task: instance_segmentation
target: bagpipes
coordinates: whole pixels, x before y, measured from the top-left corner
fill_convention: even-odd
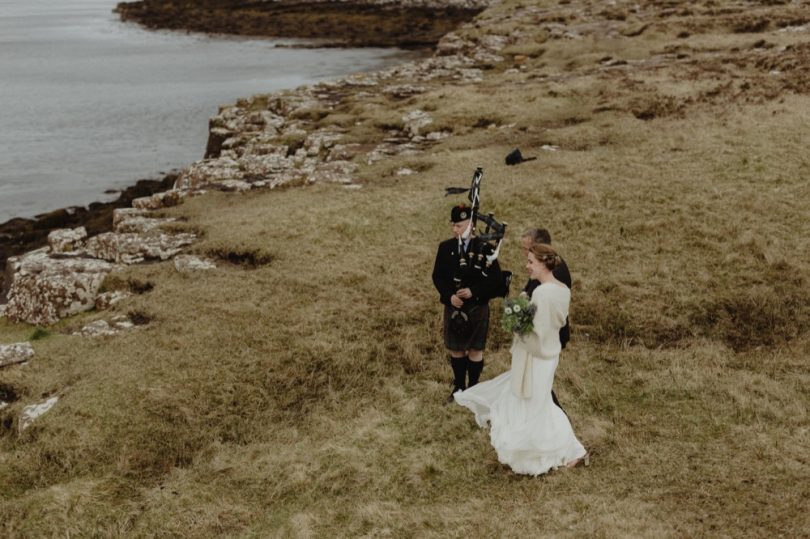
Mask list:
[[[484,215],[480,210],[480,190],[483,177],[483,170],[480,166],[475,171],[469,188],[450,187],[446,188],[445,196],[456,194],[468,193],[468,198],[471,204],[471,212],[470,223],[459,239],[459,270],[453,278],[457,289],[461,288],[462,280],[472,272],[476,272],[485,278],[489,277],[488,273],[492,265],[498,258],[508,224],[496,220],[492,211]],[[510,271],[502,271],[502,280],[496,296],[507,297],[512,275]],[[464,240],[477,237],[479,241],[472,245],[472,250],[465,255],[462,246]],[[478,234],[476,228],[479,220],[486,225],[483,233]]]

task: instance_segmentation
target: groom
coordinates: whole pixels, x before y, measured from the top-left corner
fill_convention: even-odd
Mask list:
[[[533,244],[538,243],[551,245],[551,238],[550,234],[546,229],[540,228],[529,228],[522,233],[521,238],[521,245],[526,256],[529,250]],[[572,285],[572,281],[569,270],[565,261],[563,259],[553,270],[553,276],[558,280],[566,285],[570,290]],[[560,329],[559,336],[561,345],[561,349],[565,349],[567,343],[570,339],[570,327],[568,318],[566,318],[565,325]],[[540,284],[538,280],[529,279],[523,290],[530,296],[536,287]],[[552,399],[555,405],[564,411],[558,400],[552,388]]]
[[[462,204],[452,208],[450,218],[453,237],[439,244],[432,275],[433,282],[440,295],[440,301],[444,305],[443,326],[444,342],[449,354],[449,359],[454,375],[454,389],[446,402],[453,402],[453,393],[478,384],[484,365],[483,355],[489,327],[489,300],[497,295],[502,279],[501,272],[497,259],[483,272],[475,267],[474,255],[483,249],[482,242],[469,229],[472,209]]]

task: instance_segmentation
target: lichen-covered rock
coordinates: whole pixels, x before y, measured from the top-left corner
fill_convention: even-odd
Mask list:
[[[402,117],[405,131],[412,136],[420,135],[424,128],[434,122],[433,119],[427,112],[420,110],[415,110],[406,114]]]
[[[275,174],[280,174],[289,170],[295,166],[294,159],[286,156],[286,150],[284,154],[279,152],[260,155],[247,155],[239,160],[239,165],[245,177],[249,178],[262,179]]]
[[[98,295],[95,301],[95,309],[100,311],[108,309],[133,295],[131,292],[118,290],[118,291],[105,292]]]
[[[48,235],[48,242],[52,253],[63,254],[75,254],[80,251],[87,236],[87,232],[84,226],[72,229],[60,229],[52,230]]]
[[[332,147],[344,136],[339,132],[332,130],[321,130],[313,133],[308,136],[305,141],[304,146],[308,156],[319,156],[323,150],[325,151]]]
[[[213,261],[192,255],[177,255],[174,260],[174,264],[177,271],[183,273],[204,270],[216,269],[216,265]]]
[[[86,245],[87,254],[96,258],[108,261],[129,264],[134,264],[150,259],[166,260],[179,253],[182,248],[194,242],[196,235],[188,233],[168,234],[154,231],[144,234],[111,232],[100,234],[89,239]]]
[[[332,161],[332,162],[320,164],[309,174],[309,181],[313,183],[318,182],[326,182],[346,184],[352,183],[354,174],[357,170],[359,166],[354,163],[346,161]]]
[[[472,44],[468,41],[462,38],[458,34],[451,32],[444,35],[436,46],[436,54],[441,56],[458,54],[464,50],[471,47]]]
[[[367,156],[367,163],[371,164],[378,161],[383,160],[390,156],[399,155],[409,156],[419,154],[421,151],[421,147],[415,143],[406,143],[384,142],[375,147]]]
[[[175,184],[175,189],[155,194],[148,197],[137,198],[132,201],[133,209],[152,210],[179,205],[188,194],[176,186],[182,180],[182,175]]]
[[[442,140],[450,136],[450,133],[446,131],[435,131],[425,134],[425,140],[433,142]]]
[[[410,97],[414,95],[424,93],[427,89],[423,86],[419,86],[408,84],[401,84],[399,85],[390,85],[383,88],[383,93],[398,98],[403,98]]]
[[[362,145],[357,143],[349,143],[347,144],[335,144],[330,150],[326,158],[326,162],[333,161],[349,161],[361,151]]]
[[[209,189],[225,192],[242,192],[250,190],[254,185],[246,181],[238,180],[223,180],[221,181],[206,185]]]
[[[58,396],[54,396],[40,403],[24,407],[21,414],[19,422],[19,430],[22,431],[26,429],[39,417],[40,417],[50,410],[57,402],[60,398]]]
[[[483,82],[483,70],[476,68],[463,68],[459,70],[459,74],[458,78],[463,82],[472,83]]]
[[[172,218],[155,218],[140,216],[134,216],[127,219],[121,220],[115,230],[116,232],[123,233],[146,233],[168,223],[174,222],[178,219]]]
[[[56,259],[49,257],[45,250],[40,250],[16,259],[9,259],[9,264],[13,269],[13,277],[8,293],[8,303],[6,309],[6,316],[15,321],[23,321],[31,324],[50,325],[62,318],[93,308],[104,277],[115,267],[107,261],[83,258],[66,258]]]
[[[113,318],[111,326],[116,329],[121,330],[131,329],[136,327],[136,324],[126,316],[122,315]]]
[[[145,209],[133,208],[120,208],[113,210],[113,230],[119,232],[118,228],[121,223],[136,217],[143,217],[148,215],[149,211]]]
[[[109,322],[103,319],[95,321],[83,326],[81,330],[72,333],[72,335],[77,336],[91,337],[114,336],[122,331],[134,328],[135,324],[125,315],[120,315],[115,317]]]
[[[25,342],[23,343],[19,343],[4,345],[0,345],[0,367],[26,362],[33,358],[34,354],[34,351],[30,343]]]
[[[114,335],[118,332],[111,327],[107,321],[103,320],[97,320],[86,325],[80,330],[73,333],[72,335],[77,336],[97,337],[100,336],[110,336]]]
[[[215,159],[209,159],[196,162],[182,172],[175,184],[175,190],[193,190],[201,188],[213,183],[228,180],[242,180],[244,175],[237,161],[229,157],[222,157]],[[133,207],[137,201],[137,200],[133,202]]]

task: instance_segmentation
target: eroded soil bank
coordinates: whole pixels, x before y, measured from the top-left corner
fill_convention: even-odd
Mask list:
[[[359,46],[421,48],[434,46],[442,36],[462,23],[470,20],[483,9],[482,2],[435,2],[431,4],[416,2],[400,2],[384,4],[369,2],[326,1],[239,2],[232,0],[144,0],[136,2],[121,3],[115,8],[123,20],[136,22],[153,29],[184,30],[220,34],[325,40],[317,46]]]

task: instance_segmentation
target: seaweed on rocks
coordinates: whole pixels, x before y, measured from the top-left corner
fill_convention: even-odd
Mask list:
[[[369,1],[318,1],[315,9],[312,1],[244,2],[233,0],[142,0],[119,3],[115,10],[124,21],[133,21],[153,29],[187,30],[206,33],[325,40],[316,46],[326,46],[426,48],[434,46],[441,37],[462,23],[470,20],[485,8],[487,1],[460,1],[443,0],[384,3]]]

